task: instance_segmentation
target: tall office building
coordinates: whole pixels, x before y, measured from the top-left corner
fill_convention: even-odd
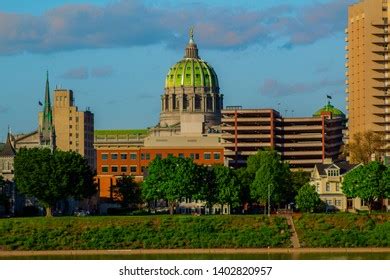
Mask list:
[[[64,151],[73,151],[79,153],[87,159],[89,164],[92,169],[96,169],[95,152],[93,145],[94,139],[94,114],[87,109],[85,112],[79,111],[74,101],[73,91],[66,89],[55,89],[53,99],[51,99],[48,76],[46,77],[45,100],[42,105],[44,110],[38,113],[38,130],[25,134],[15,135],[13,140],[15,149],[17,150],[23,147],[29,148],[40,147],[47,147],[53,149],[58,149]]]
[[[65,89],[56,89],[54,92],[54,104],[53,108],[54,124],[56,136],[56,147],[61,150],[66,151],[74,151],[85,157],[92,168],[95,168],[95,153],[93,145],[94,137],[94,114],[88,110],[84,112],[78,110],[74,103],[73,91]]]
[[[384,134],[387,143],[385,147],[386,156],[390,156],[390,73],[389,16],[390,1],[384,0],[363,0],[358,3],[350,6],[348,12],[348,26],[346,30],[346,48],[347,52],[346,57],[346,79],[347,107],[349,123],[348,138],[351,140],[354,134],[370,130]]]

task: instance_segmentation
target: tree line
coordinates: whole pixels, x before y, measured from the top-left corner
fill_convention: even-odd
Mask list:
[[[148,173],[142,184],[140,193],[145,201],[165,200],[168,204],[169,212],[173,213],[174,209],[183,198],[204,201],[207,208],[211,209],[215,204],[226,205],[232,209],[239,208],[245,205],[254,203],[265,206],[270,202],[272,207],[281,207],[293,202],[299,188],[309,181],[309,174],[301,171],[292,173],[289,168],[288,164],[282,162],[279,154],[273,150],[261,150],[255,155],[249,157],[246,168],[234,169],[221,165],[209,166],[197,165],[191,159],[185,158],[168,157],[163,159],[157,158],[152,161],[148,168]]]

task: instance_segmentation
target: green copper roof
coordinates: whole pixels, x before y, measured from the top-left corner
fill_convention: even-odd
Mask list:
[[[200,87],[215,88],[219,88],[218,79],[216,74],[213,68],[206,62],[200,59],[196,58],[185,58],[174,65],[170,69],[166,77],[165,86],[166,88],[179,87]]]
[[[313,116],[320,116],[324,113],[330,113],[334,116],[346,117],[345,116],[345,114],[340,110],[336,108],[332,105],[331,104],[329,100],[327,105],[326,105],[322,108],[314,113]]]
[[[213,68],[206,62],[201,59],[198,54],[198,49],[196,44],[194,40],[194,33],[192,27],[189,34],[189,41],[185,49],[185,55],[183,59],[171,67],[166,77],[165,88],[186,87],[203,87],[210,90],[212,92],[219,92],[219,88],[218,79],[216,74]]]

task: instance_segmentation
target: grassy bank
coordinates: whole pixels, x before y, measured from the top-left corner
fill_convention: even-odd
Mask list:
[[[250,216],[202,216],[198,217],[188,216],[145,216],[141,217],[68,217],[47,219],[43,218],[28,218],[6,219],[0,220],[0,250],[56,250],[99,249],[137,249],[141,248],[148,249],[175,248],[253,248],[276,247],[290,247],[290,233],[285,219],[280,217]]]
[[[300,241],[302,247],[390,247],[390,214],[375,214],[371,215],[365,214],[357,214],[340,213],[336,214],[307,214],[295,217],[294,222]]]

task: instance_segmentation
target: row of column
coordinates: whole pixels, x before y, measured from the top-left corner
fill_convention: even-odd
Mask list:
[[[162,95],[161,102],[161,108],[162,112],[171,112],[178,111],[182,112],[183,111],[194,112],[198,111],[203,112],[213,112],[220,111],[223,106],[222,99],[220,94],[205,95],[175,95]],[[184,103],[186,97],[187,99],[187,108],[184,108]],[[200,106],[201,107],[197,106],[197,102],[200,98]],[[208,100],[212,101],[211,102],[211,106],[208,106]]]

